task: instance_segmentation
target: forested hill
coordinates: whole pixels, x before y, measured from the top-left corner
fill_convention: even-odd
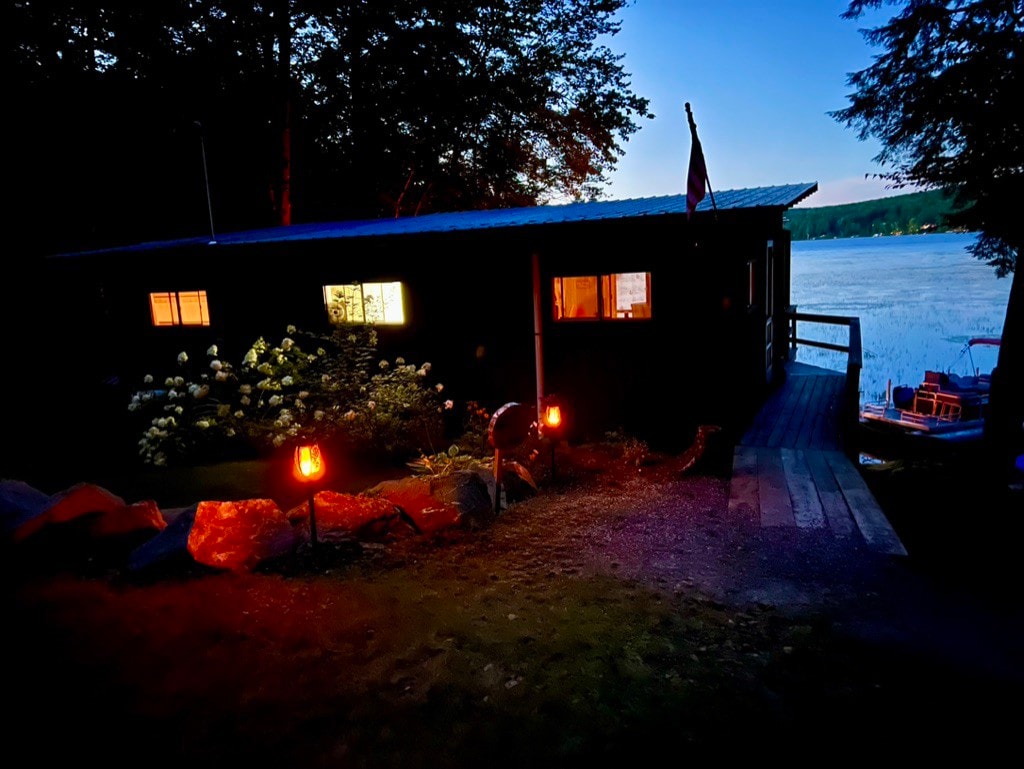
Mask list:
[[[793,240],[800,240],[908,234],[948,231],[943,216],[951,210],[951,202],[940,190],[906,194],[851,204],[806,208],[795,208],[786,212],[787,228],[791,231]]]

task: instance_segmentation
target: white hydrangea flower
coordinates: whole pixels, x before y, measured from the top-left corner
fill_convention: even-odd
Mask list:
[[[214,356],[214,357],[218,355],[218,348],[216,344],[210,346],[207,350],[207,355],[210,356]]]
[[[174,412],[179,415],[181,415],[182,414],[184,409],[180,406],[176,406],[175,408],[174,406]]]
[[[287,375],[282,378],[281,382],[282,386],[288,387],[294,385],[294,381],[293,376]]]
[[[379,368],[382,370],[386,370],[389,366],[389,364],[387,360],[381,360],[379,363]]]
[[[223,367],[222,361],[215,359],[210,362],[210,368],[215,371],[220,371]]]
[[[248,384],[242,384],[239,388],[239,392],[244,395],[252,394],[252,386]]]
[[[281,396],[275,394],[270,397],[268,402],[271,407],[275,407],[280,404],[282,400]]]
[[[234,412],[235,417],[240,419],[244,417],[244,411],[241,409],[239,409]]]
[[[208,429],[210,426],[210,422],[206,420],[199,420],[195,423],[196,427],[202,430]]]
[[[134,400],[128,404],[128,411],[134,411],[138,409],[141,405],[138,400]]]
[[[306,408],[305,404],[300,398],[296,398],[293,403],[294,406],[299,409],[302,410]]]
[[[174,386],[175,382],[175,378],[169,377],[167,377],[164,382],[165,386],[170,387]]]
[[[173,386],[181,388],[185,383],[184,378],[180,376],[176,376],[173,380]]]
[[[272,440],[273,445],[276,447],[280,447],[286,440],[285,436],[281,434],[276,434]]]
[[[435,386],[435,390],[439,393],[443,391],[444,387],[444,385],[438,382]]]
[[[321,410],[315,410],[313,416],[316,421],[322,421],[325,416],[325,412]]]
[[[249,406],[251,402],[249,397],[248,396],[244,396],[240,399],[240,403],[245,406]]]
[[[232,437],[236,434],[234,429],[230,427],[226,429],[225,434],[228,437]]]
[[[367,402],[367,406],[369,410],[373,410],[377,407],[375,401],[371,400]]]
[[[292,349],[295,343],[291,338],[285,337],[282,341],[281,345],[281,349],[286,352]]]
[[[301,390],[298,394],[298,398],[303,399],[303,400],[308,399],[310,395],[309,391],[305,390]]]
[[[186,352],[182,351],[177,357],[177,361],[179,365],[183,365],[188,361],[188,357]]]
[[[230,378],[228,372],[222,370],[216,372],[215,377],[215,381],[222,382],[226,381]]]
[[[424,362],[421,367],[422,371],[429,372],[432,368],[432,364],[429,362]]]
[[[395,361],[396,365],[400,366],[404,366],[405,365],[405,361],[404,357],[397,357]]]
[[[243,365],[250,366],[255,365],[258,361],[258,355],[255,349],[250,348],[244,357],[243,361]]]
[[[290,324],[286,326],[286,333],[291,334],[295,334],[297,330],[296,326]]]
[[[143,378],[143,382],[146,384],[151,384],[154,380],[152,375],[148,374],[146,374]]]
[[[282,365],[286,363],[286,357],[283,355],[278,355],[277,358],[277,364]]]
[[[325,384],[329,382],[331,378],[329,374],[324,374],[322,375],[321,376],[321,382]]]

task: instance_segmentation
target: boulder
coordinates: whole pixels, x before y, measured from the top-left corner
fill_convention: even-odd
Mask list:
[[[414,520],[388,499],[361,494],[350,494],[327,490],[316,492],[314,502],[318,541],[333,542],[344,542],[354,540],[379,541],[386,538],[422,531]],[[286,515],[293,525],[299,525],[304,540],[310,540],[310,512],[308,500],[289,510]]]
[[[2,480],[0,484],[0,521],[2,525],[4,534],[9,536],[24,523],[40,515],[52,504],[50,496],[26,483],[21,481],[11,480]]]
[[[385,481],[367,490],[364,494],[385,498],[403,510],[424,533],[432,533],[457,526],[470,526],[492,516],[493,501],[493,491],[489,491],[487,482],[479,472],[467,470],[441,476],[416,476]]]
[[[83,527],[91,536],[99,538],[110,536],[151,532],[156,533],[166,527],[166,523],[154,501],[148,500],[129,505],[120,497],[97,485],[86,483],[80,483],[43,501],[41,497],[21,488],[20,498],[24,505],[17,524],[13,530],[14,542],[20,542],[36,534],[45,527],[56,524],[64,524],[80,519],[90,517]]]
[[[165,568],[171,566],[196,564],[188,547],[188,541],[197,510],[197,504],[180,510],[167,511],[168,524],[163,530],[131,552],[127,564],[130,571],[139,572],[150,571],[158,567]]]
[[[291,523],[274,501],[269,499],[251,499],[236,501],[203,501],[198,503],[188,538],[188,549],[196,562],[220,569],[247,571],[253,569],[264,560],[281,556],[293,551],[298,543],[298,536]]]

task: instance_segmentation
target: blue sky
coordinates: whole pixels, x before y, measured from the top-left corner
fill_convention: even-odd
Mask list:
[[[894,7],[885,6],[878,12],[854,21],[840,18],[848,3],[842,0],[635,0],[619,13],[621,31],[608,42],[612,50],[625,56],[620,63],[631,76],[633,91],[650,100],[654,119],[640,121],[642,128],[623,145],[624,155],[610,177],[607,198],[622,199],[684,193],[690,141],[684,103],[690,102],[704,152],[712,190],[817,181],[819,189],[801,205],[811,207],[862,201],[910,191],[887,190],[883,182],[863,178],[882,169],[873,160],[880,147],[875,141],[859,141],[855,133],[827,114],[848,105],[847,74],[868,67],[878,50],[870,47],[858,30],[879,24],[893,14]]]

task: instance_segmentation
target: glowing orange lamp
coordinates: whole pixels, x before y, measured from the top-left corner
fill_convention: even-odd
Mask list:
[[[556,442],[565,429],[565,416],[561,402],[557,397],[549,395],[542,400],[540,418],[542,435],[549,438],[551,455],[551,467],[552,479],[556,474],[555,462]]]
[[[546,430],[557,432],[561,425],[562,419],[561,407],[558,404],[550,403],[544,407],[543,424]]]
[[[311,542],[314,552],[317,547],[317,535],[314,500],[315,488],[313,484],[325,476],[326,466],[323,455],[317,443],[298,445],[294,452],[293,474],[296,479],[309,485],[309,499]]]

